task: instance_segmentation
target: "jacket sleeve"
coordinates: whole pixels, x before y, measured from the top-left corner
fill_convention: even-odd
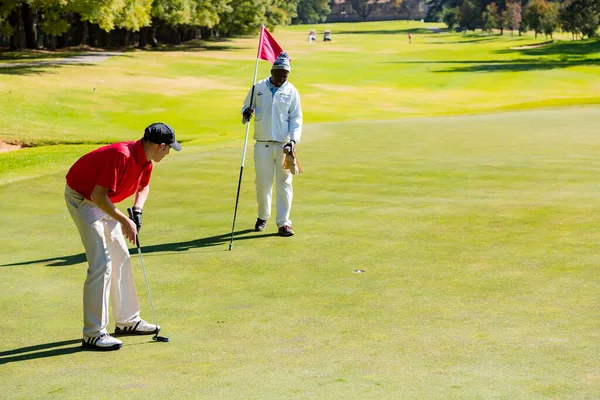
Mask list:
[[[244,102],[243,106],[241,110],[242,116],[242,123],[244,124],[248,122],[249,120],[244,118],[243,115],[244,110],[250,106],[250,101],[252,93],[252,88],[251,88],[246,97],[244,101]]]
[[[303,120],[303,115],[301,107],[300,95],[295,88],[294,93],[290,107],[289,114],[289,118],[290,140],[294,140],[297,144],[300,141],[302,132]]]

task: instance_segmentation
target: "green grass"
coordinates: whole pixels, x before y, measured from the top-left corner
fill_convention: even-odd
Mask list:
[[[322,26],[333,30],[334,43],[304,43],[309,26],[278,29],[275,34],[293,57],[292,81],[300,88],[307,123],[299,154],[305,172],[295,179],[294,226],[298,234],[290,239],[276,237],[272,220],[264,233],[247,232],[255,221],[252,155],[246,163],[233,251],[227,251],[244,132],[237,115],[252,73],[255,38],[231,41],[232,51],[200,49],[176,52],[134,52],[95,66],[65,66],[0,76],[0,96],[7,101],[6,86],[19,93],[11,109],[0,108],[8,138],[40,142],[81,144],[36,147],[0,155],[1,284],[0,389],[6,398],[78,398],[325,399],[593,399],[600,390],[597,244],[600,236],[594,216],[600,193],[597,183],[600,111],[596,104],[598,42],[558,42],[548,47],[517,51],[509,48],[534,43],[531,37],[502,38],[456,34],[413,33],[413,45],[406,44],[405,31],[422,25],[399,22]],[[146,338],[125,338],[122,350],[107,354],[80,351],[82,286],[86,269],[79,238],[62,199],[65,172],[77,158],[100,142],[137,137],[146,123],[161,119],[173,124],[184,141],[184,150],[156,165],[140,240],[157,315],[170,344],[152,343]],[[152,319],[136,252],[132,255],[143,317]],[[491,65],[553,64],[553,68],[491,69]],[[76,88],[105,80],[94,92]],[[269,68],[261,61],[261,74]]]
[[[453,33],[432,33],[433,25],[402,22],[389,23],[343,24],[322,27],[332,28],[334,42],[317,42],[309,46],[305,40],[306,26],[278,29],[274,35],[291,54],[293,67],[290,79],[300,90],[308,123],[390,119],[409,117],[464,114],[504,110],[600,103],[600,74],[597,67],[600,62],[600,40],[579,42],[560,41],[538,49],[517,50],[513,48],[543,42],[543,38]],[[239,112],[241,102],[251,84],[257,37],[199,43],[174,49],[186,51],[132,51],[99,64],[84,67],[65,65],[20,67],[0,71],[0,116],[3,122],[0,139],[30,142],[64,142],[112,141],[138,135],[141,127],[157,120],[176,122],[175,127],[183,140],[223,141],[239,137],[238,121],[231,116]],[[267,62],[260,62],[259,79],[267,75],[270,67]],[[413,31],[413,44],[407,44],[406,34]]]
[[[37,62],[50,62],[59,60],[65,57],[69,57],[78,55],[82,52],[95,51],[90,49],[81,48],[78,52],[77,48],[69,50],[60,50],[56,51],[42,50],[4,51],[0,53],[0,64],[13,64],[20,63],[25,64]]]

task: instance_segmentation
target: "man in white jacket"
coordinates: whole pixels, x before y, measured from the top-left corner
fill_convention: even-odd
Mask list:
[[[299,143],[302,131],[302,113],[299,93],[293,85],[287,81],[288,75],[291,70],[289,56],[283,51],[277,58],[273,64],[270,77],[258,82],[246,97],[242,110],[243,118],[242,122],[247,123],[255,114],[254,133],[254,158],[256,174],[256,191],[258,206],[258,216],[255,226],[256,231],[264,230],[271,213],[271,204],[273,181],[274,177],[276,182],[276,222],[280,236],[290,236],[294,235],[290,213],[293,195],[292,174],[289,170],[283,168],[283,164],[285,155],[284,148],[291,152],[295,151],[295,145]]]

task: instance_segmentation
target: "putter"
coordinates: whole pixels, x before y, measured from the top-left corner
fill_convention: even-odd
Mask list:
[[[151,308],[154,320],[155,325],[158,327],[156,316],[154,309],[151,295],[149,285],[147,278],[144,264],[143,260],[139,241],[139,237],[136,232],[136,245],[140,260],[144,277],[148,295],[149,301]],[[151,339],[158,342],[169,342],[169,338],[162,336],[158,336],[159,331],[157,327],[155,335]],[[133,220],[133,212],[132,208],[128,208],[127,210],[130,218]]]

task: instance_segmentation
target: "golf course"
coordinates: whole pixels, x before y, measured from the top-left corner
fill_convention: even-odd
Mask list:
[[[242,103],[252,84],[259,36],[200,40],[148,50],[126,49],[100,62],[60,63],[76,51],[0,53],[0,141],[23,148],[0,153],[0,397],[7,399],[379,399],[599,399],[600,390],[600,39],[573,40],[558,32],[553,40],[528,33],[447,32],[444,24],[394,21],[277,27],[272,33],[292,59],[289,79],[300,92],[305,126],[296,150],[304,173],[294,176],[293,237],[278,237],[274,211],[264,231],[254,232],[257,213],[251,133],[248,142],[232,250],[229,246],[245,132],[241,119]],[[81,240],[64,202],[65,173],[81,155],[108,143],[141,139],[145,127],[154,122],[171,124],[183,149],[155,163],[139,239],[156,318],[169,343],[153,342],[150,336],[124,337],[120,351],[102,352],[82,348],[82,294],[87,264]],[[133,244],[131,254],[142,319],[153,321],[140,259]],[[270,62],[258,62],[258,80],[269,76]],[[309,45],[306,34],[315,28],[318,40]],[[324,29],[332,30],[332,42],[322,41]],[[123,211],[132,206],[132,198],[116,205]],[[110,313],[109,334],[116,327]]]

